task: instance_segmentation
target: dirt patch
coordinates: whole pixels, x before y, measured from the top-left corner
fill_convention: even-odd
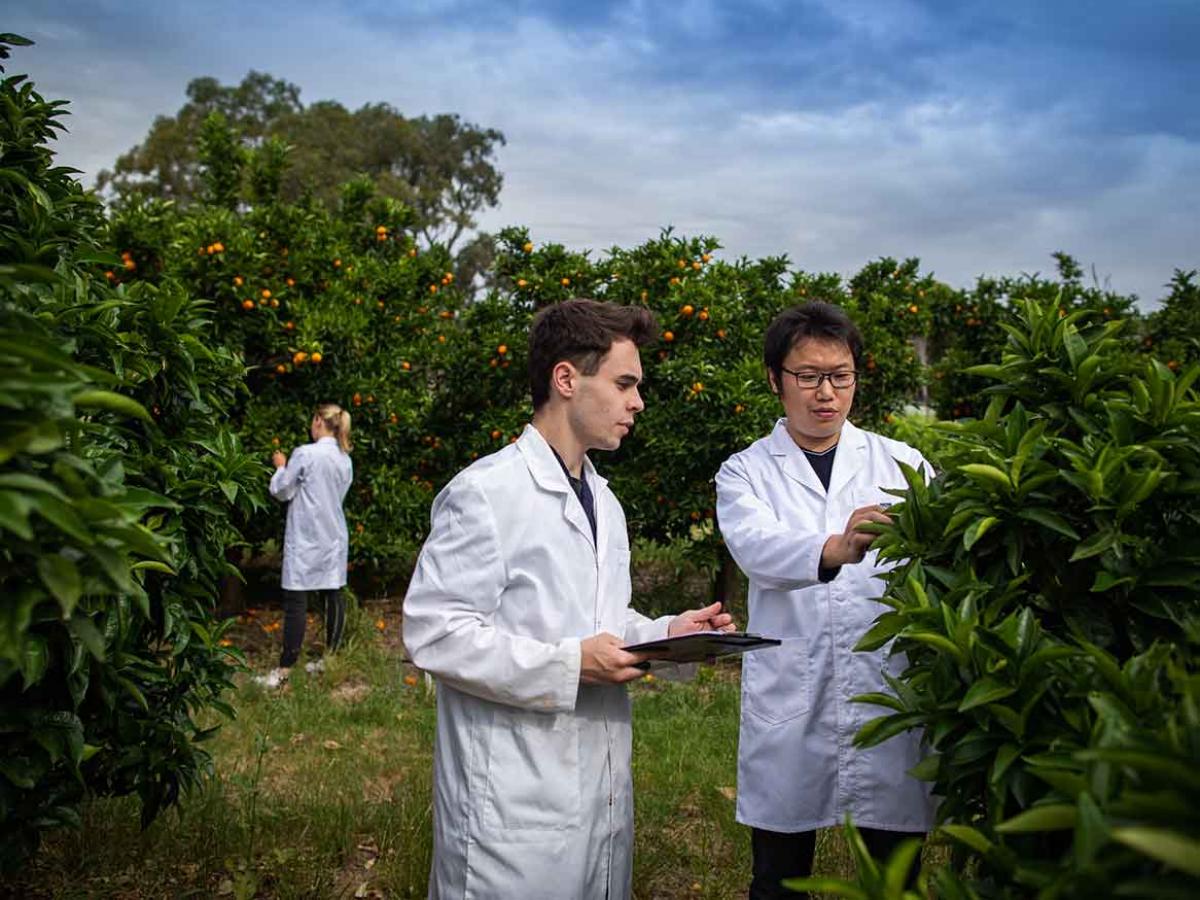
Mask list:
[[[364,681],[351,680],[338,685],[330,691],[329,698],[335,702],[349,705],[359,703],[371,693],[373,687]]]

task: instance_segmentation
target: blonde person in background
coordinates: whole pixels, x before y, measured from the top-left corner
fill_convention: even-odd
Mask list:
[[[349,414],[334,403],[319,405],[309,425],[313,443],[297,447],[290,458],[277,450],[273,455],[275,470],[268,490],[277,501],[288,503],[281,582],[284,612],[283,645],[279,666],[258,681],[271,689],[286,682],[292,666],[297,662],[304,638],[309,595],[316,594],[321,602],[325,624],[325,651],[334,652],[341,642],[345,620],[345,601],[342,590],[347,581],[348,535],[342,504],[353,477],[350,434],[351,422]],[[310,672],[321,671],[324,661],[318,660],[305,667]]]

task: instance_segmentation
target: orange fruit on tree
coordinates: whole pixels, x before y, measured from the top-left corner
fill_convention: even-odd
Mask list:
[[[723,329],[718,329],[716,332],[716,337],[723,340],[726,336],[726,331]]]
[[[272,440],[272,445],[277,447],[280,446],[281,440],[277,437],[273,437]]]
[[[710,262],[712,258],[712,254],[706,253],[702,255],[702,262],[706,263]]]
[[[415,686],[418,682],[418,678],[414,675],[410,674],[405,676],[403,680],[405,685],[411,686]]]
[[[284,329],[289,331],[294,330],[295,326],[295,322],[288,320],[284,325]]]
[[[670,285],[675,286],[681,283],[679,277],[672,277],[669,281]]]
[[[288,277],[286,280],[286,284],[290,287],[292,287],[296,284],[294,278]]]
[[[438,290],[438,286],[435,284],[430,284],[429,287],[429,292],[432,294],[436,294]]]
[[[492,430],[490,435],[493,440],[499,439],[501,436],[501,432],[497,429]]]
[[[522,278],[517,280],[517,286],[520,288],[525,288],[528,284],[527,280]]]
[[[401,368],[406,371],[411,370],[411,364],[407,361],[401,361]]]
[[[909,312],[916,315],[919,311],[919,307],[915,304],[909,305]]]
[[[415,258],[417,254],[416,248],[410,248],[408,252],[409,258]]]
[[[697,394],[703,392],[704,386],[702,382],[697,381],[692,385],[691,389],[693,393]]]
[[[674,341],[675,337],[672,331],[668,330],[663,332],[663,340],[668,343]]]
[[[286,374],[286,366],[281,363],[276,365],[276,372],[279,374]]]
[[[279,308],[279,300],[272,298],[270,301],[271,308]]]
[[[362,398],[360,394],[356,392],[352,397],[352,403],[356,406],[360,406],[362,402]]]
[[[697,316],[700,321],[707,321],[709,318],[709,312],[705,309],[701,309]]]
[[[504,344],[502,344],[497,347],[498,354],[503,355],[507,353],[509,348]]]
[[[323,358],[322,354],[318,351],[311,354],[311,362],[315,364],[321,363]]]
[[[691,265],[692,265],[693,270],[700,270],[702,267],[702,263],[699,261],[693,261]]]
[[[694,312],[694,307],[690,304],[685,304],[680,308],[680,312],[683,316],[688,317],[692,316]]]
[[[526,242],[522,248],[525,253],[531,253],[534,248],[533,242]]]
[[[342,264],[341,258],[335,258],[333,261],[333,266],[336,268],[340,268]]]
[[[249,299],[245,299],[242,304],[243,309],[248,310],[252,310],[254,307],[254,301]]]
[[[437,341],[440,343],[445,343],[446,339],[445,335],[440,333],[437,337]]]
[[[560,284],[565,287],[570,285],[570,279],[567,277],[562,277]]]
[[[244,284],[244,279],[240,276],[235,276],[233,280],[234,285],[239,287]]]
[[[262,298],[266,299],[270,299],[272,295],[271,291],[264,287],[261,291]]]
[[[368,394],[365,401],[369,404],[373,404],[375,402],[375,398],[373,394]]]
[[[677,262],[678,268],[683,269],[687,267],[687,261],[684,259],[679,259]]]

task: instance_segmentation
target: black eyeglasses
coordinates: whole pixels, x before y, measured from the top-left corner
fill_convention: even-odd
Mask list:
[[[833,372],[795,371],[781,367],[782,372],[794,377],[796,383],[799,388],[809,390],[817,390],[826,378],[834,389],[846,389],[856,384],[857,372],[853,370],[841,370]]]

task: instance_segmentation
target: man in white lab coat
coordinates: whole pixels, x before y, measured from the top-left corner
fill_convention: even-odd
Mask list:
[[[772,322],[765,337],[764,360],[771,389],[780,398],[784,414],[770,434],[726,460],[716,477],[718,522],[724,541],[750,582],[748,630],[783,639],[779,649],[744,656],[736,819],[752,828],[753,871],[750,900],[796,895],[781,888],[782,879],[810,874],[817,828],[842,824],[848,812],[875,856],[885,856],[903,838],[924,833],[931,825],[933,809],[925,785],[906,774],[922,757],[917,734],[903,734],[867,751],[853,747],[854,733],[880,710],[849,701],[854,695],[887,690],[881,670],[901,671],[903,659],[851,649],[885,607],[875,601],[884,592],[875,553],[867,550],[875,535],[855,530],[859,523],[889,521],[883,505],[894,499],[882,489],[906,486],[896,459],[918,469],[927,464],[919,452],[907,445],[858,428],[848,421],[864,347],[860,332],[840,308],[813,301],[785,311]]]
[[[529,364],[534,416],[518,441],[461,471],[435,499],[430,532],[404,602],[404,643],[415,664],[438,679],[438,719],[434,758],[433,858],[429,897],[622,900],[631,894],[633,826],[630,707],[624,683],[641,676],[641,658],[621,646],[693,631],[734,627],[717,605],[651,621],[630,608],[629,544],[623,510],[586,455],[590,449],[616,450],[642,409],[640,347],[658,332],[652,315],[644,309],[575,299],[543,310],[531,326]]]

